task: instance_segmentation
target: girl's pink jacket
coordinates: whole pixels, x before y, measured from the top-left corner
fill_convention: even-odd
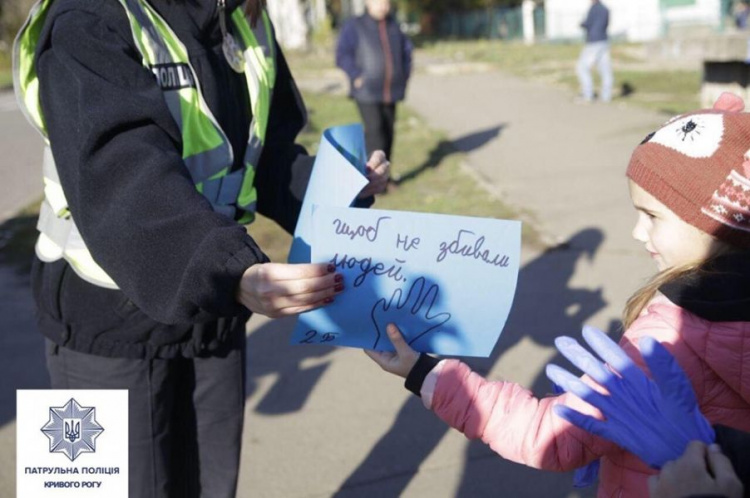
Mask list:
[[[512,382],[491,382],[474,373],[464,364],[455,360],[442,361],[425,382],[422,390],[435,388],[424,400],[439,417],[471,439],[480,438],[504,458],[540,469],[562,471],[575,469],[601,457],[598,497],[641,498],[648,496],[647,477],[655,472],[634,455],[605,440],[580,430],[552,413],[552,405],[563,403],[583,412],[599,415],[597,411],[570,394],[538,399],[529,391]],[[630,357],[643,369],[644,363],[637,348],[638,339],[645,335],[654,336],[670,350],[691,379],[702,411],[712,424],[721,424],[750,432],[750,322],[708,322],[675,305],[663,296],[657,296],[624,334],[620,344]]]

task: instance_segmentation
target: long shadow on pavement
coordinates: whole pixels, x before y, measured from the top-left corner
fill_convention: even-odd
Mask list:
[[[430,152],[426,161],[416,167],[393,179],[393,183],[398,186],[415,179],[428,170],[437,167],[446,156],[456,153],[466,153],[477,149],[483,146],[499,136],[503,129],[507,127],[507,124],[501,124],[484,130],[475,132],[453,140],[441,140]]]
[[[247,339],[247,362],[248,368],[246,398],[251,397],[256,387],[255,379],[271,373],[277,373],[279,376],[271,388],[260,401],[256,408],[257,412],[269,415],[278,415],[296,412],[302,408],[322,375],[329,366],[329,362],[322,362],[306,368],[302,366],[303,360],[310,358],[321,358],[330,354],[335,348],[326,346],[306,347],[289,347],[289,331],[293,328],[296,318],[292,317],[269,321],[249,335]],[[285,351],[285,355],[279,355],[278,351]]]
[[[562,334],[578,337],[582,326],[591,316],[606,305],[600,289],[571,288],[569,282],[580,260],[593,258],[603,239],[601,230],[590,228],[581,231],[557,248],[550,249],[521,268],[514,304],[504,331],[492,356],[487,359],[466,361],[477,372],[486,375],[503,354],[525,337],[539,345],[552,348],[554,338]],[[359,466],[340,487],[336,495],[340,498],[352,497],[361,498],[402,495],[421,465],[438,445],[449,427],[423,407],[420,399],[412,396],[403,406],[391,428],[372,449]],[[545,473],[502,459],[481,442],[471,442],[467,448],[464,473],[456,496],[496,496],[564,498],[572,492],[572,474]],[[551,386],[542,371],[531,388],[537,396],[551,393]],[[594,488],[590,488],[581,495],[594,496]],[[553,361],[564,366],[568,365],[557,356]]]

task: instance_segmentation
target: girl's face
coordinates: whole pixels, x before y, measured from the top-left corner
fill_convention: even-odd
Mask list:
[[[655,261],[659,271],[674,267],[703,261],[717,251],[720,244],[712,237],[689,224],[684,221],[662,203],[649,193],[633,182],[629,180],[630,195],[638,215],[637,221],[632,232],[633,237],[638,241],[644,243],[646,249]]]

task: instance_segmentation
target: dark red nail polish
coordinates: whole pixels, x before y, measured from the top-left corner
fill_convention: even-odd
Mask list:
[[[342,282],[343,280],[343,275],[339,274],[337,274],[334,279],[336,283],[337,282]]]
[[[344,285],[342,284],[337,284],[334,289],[337,292],[339,292],[343,290],[344,289]]]
[[[334,272],[335,270],[335,265],[333,263],[329,263],[327,267],[327,271],[330,273]]]

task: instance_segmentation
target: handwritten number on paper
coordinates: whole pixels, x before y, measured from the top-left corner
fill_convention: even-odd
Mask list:
[[[336,340],[340,334],[335,332],[331,332],[321,333],[315,330],[308,330],[305,334],[305,338],[299,341],[300,344],[309,344],[324,343],[331,342]]]

